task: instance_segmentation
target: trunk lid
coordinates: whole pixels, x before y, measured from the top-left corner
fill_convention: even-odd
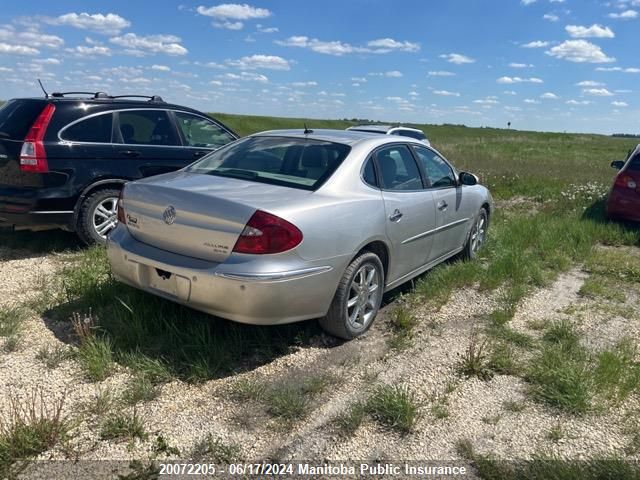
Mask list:
[[[309,197],[310,191],[235,179],[179,171],[142,180],[127,184],[123,199],[126,222],[131,235],[139,241],[168,251],[215,262],[222,262],[227,259],[246,224],[256,210],[268,211]]]

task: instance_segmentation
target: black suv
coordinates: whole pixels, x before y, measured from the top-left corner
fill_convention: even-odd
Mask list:
[[[39,230],[57,228],[74,231],[87,243],[104,243],[108,233],[117,223],[117,201],[121,187],[125,182],[182,168],[210,152],[238,138],[231,129],[196,110],[167,103],[157,96],[110,96],[104,93],[69,92],[48,94],[43,98],[13,99],[0,108],[0,226],[12,226],[17,229]]]

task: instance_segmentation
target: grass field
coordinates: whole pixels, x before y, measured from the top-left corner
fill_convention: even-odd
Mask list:
[[[640,231],[637,226],[611,222],[604,217],[604,198],[615,172],[609,165],[612,160],[624,158],[635,140],[602,136],[527,132],[447,126],[416,125],[460,169],[478,173],[497,199],[488,242],[479,259],[471,262],[447,262],[424,275],[389,308],[386,366],[405,355],[425,355],[416,349],[418,337],[436,342],[428,333],[435,328],[417,314],[426,307],[439,311],[459,288],[496,297],[496,308],[479,321],[455,367],[456,379],[429,409],[420,395],[400,384],[379,383],[368,371],[361,375],[369,385],[365,398],[343,408],[332,421],[342,438],[356,436],[361,424],[369,421],[401,434],[407,443],[423,427],[426,410],[438,421],[446,422],[459,414],[448,404],[446,395],[478,379],[487,382],[500,374],[526,383],[526,399],[542,411],[577,419],[606,414],[640,392],[640,371],[634,338],[623,337],[618,344],[593,351],[584,346],[586,333],[580,329],[581,315],[575,314],[575,323],[538,317],[527,331],[515,329],[512,320],[525,299],[535,291],[549,287],[560,273],[579,268],[588,276],[579,294],[632,323],[639,315],[628,300],[640,293],[640,261],[626,252],[640,246]],[[14,349],[29,339],[21,325],[30,312],[69,326],[72,331],[70,346],[38,350],[38,359],[52,369],[69,359],[77,364],[85,380],[100,385],[124,367],[132,376],[116,400],[105,390],[94,405],[106,419],[96,434],[100,442],[124,437],[137,442],[150,442],[143,419],[136,410],[160,397],[163,385],[180,380],[206,389],[208,382],[234,382],[231,397],[252,403],[281,428],[293,428],[315,413],[324,400],[323,393],[338,389],[344,380],[316,372],[289,384],[280,379],[235,382],[234,377],[277,361],[295,351],[315,346],[320,331],[314,322],[269,328],[249,326],[218,320],[120,284],[111,278],[104,248],[82,248],[69,233],[0,233],[0,241],[5,248],[26,248],[39,253],[73,252],[54,277],[43,280],[40,294],[24,305],[0,311],[0,336],[13,340]],[[540,450],[531,462],[509,467],[476,451],[462,440],[457,453],[474,464],[482,478],[587,478],[637,478],[638,470],[621,462],[627,458],[624,451],[575,466]],[[212,114],[242,135],[277,128],[346,128],[352,122]],[[0,429],[0,474],[3,462],[10,464],[9,453],[25,459],[47,449],[60,438],[72,435],[66,423],[55,420],[50,434],[32,449],[18,449],[12,424]],[[238,455],[239,447],[208,436],[198,449],[226,460]],[[632,411],[628,427],[633,439],[628,448],[640,448],[640,417]],[[522,401],[504,404],[509,416],[521,413]],[[504,413],[486,417],[486,425],[496,425]],[[558,440],[564,434],[559,426],[549,436]],[[618,472],[617,476],[599,477],[602,469]],[[18,427],[32,431],[27,417]],[[122,413],[113,404],[128,408]]]

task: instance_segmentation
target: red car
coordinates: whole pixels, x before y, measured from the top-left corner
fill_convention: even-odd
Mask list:
[[[612,162],[611,166],[619,170],[609,194],[607,202],[606,211],[608,217],[633,221],[640,222],[640,143],[635,149],[631,151],[626,161],[621,160]]]

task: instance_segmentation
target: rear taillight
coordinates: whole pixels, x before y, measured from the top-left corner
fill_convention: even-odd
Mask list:
[[[615,182],[615,186],[632,189],[636,189],[637,188],[637,184],[636,180],[632,177],[628,175],[623,174],[617,176]]]
[[[123,193],[124,189],[123,187],[120,191],[117,203],[117,220],[123,224],[126,224],[126,218],[124,209],[123,204]]]
[[[20,170],[28,172],[35,172],[39,173],[48,172],[48,166],[46,154],[43,141],[47,128],[55,110],[55,105],[49,102],[36,119],[26,136],[20,154]]]
[[[252,216],[246,225],[235,245],[233,251],[238,253],[257,254],[269,254],[280,253],[292,249],[301,243],[303,238],[302,232],[290,222],[271,214],[258,210]]]

